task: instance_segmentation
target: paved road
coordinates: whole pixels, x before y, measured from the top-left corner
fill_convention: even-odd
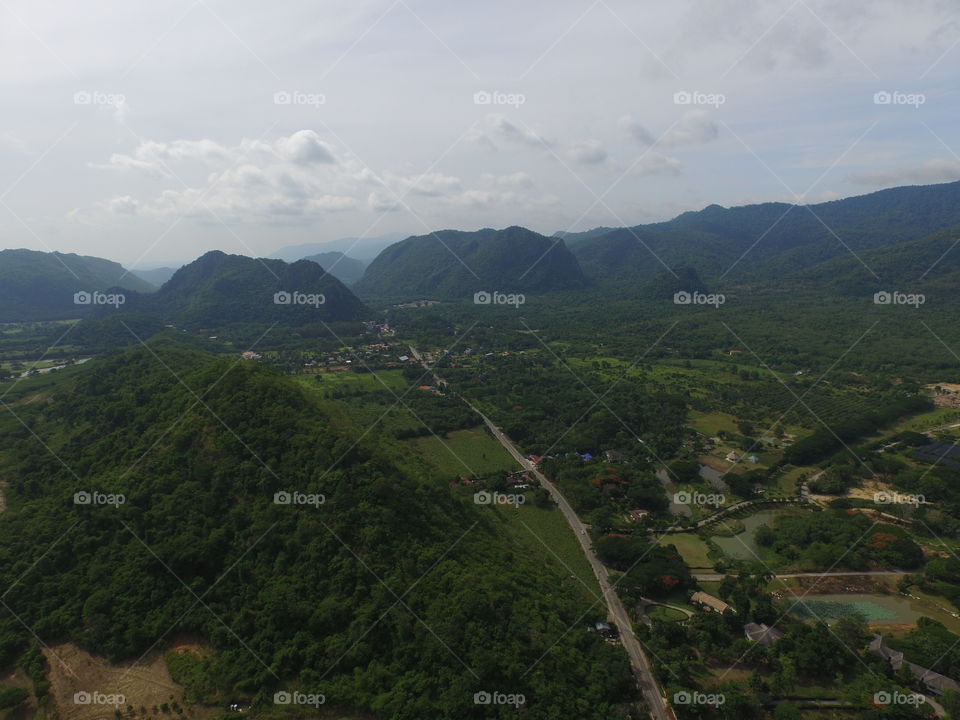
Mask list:
[[[904,571],[896,570],[888,570],[886,571],[859,571],[825,572],[821,573],[815,572],[788,573],[782,574],[774,574],[777,579],[812,577],[842,577],[865,576],[893,576],[905,575]],[[739,573],[717,574],[702,574],[694,573],[693,576],[697,581],[716,582],[721,581],[727,576],[735,576]]]
[[[617,625],[622,643],[629,657],[637,682],[650,709],[653,720],[673,720],[673,716],[653,673],[649,663],[633,630],[631,619],[611,583],[606,568],[595,555],[586,528],[560,491],[536,468],[534,464],[521,454],[514,444],[497,426],[476,407],[463,398],[467,405],[479,416],[494,436],[518,463],[539,481],[540,485],[547,490],[560,509],[578,540],[596,576],[608,608],[608,616]],[[440,384],[441,380],[425,362],[416,348],[410,346],[411,355],[430,371],[436,383]]]
[[[467,401],[468,406],[481,417],[493,435],[514,458],[539,481],[541,487],[547,490],[560,509],[577,538],[597,578],[608,607],[608,614],[618,627],[623,645],[627,652],[640,688],[650,708],[653,720],[672,720],[672,716],[647,659],[633,630],[631,619],[611,583],[606,568],[599,560],[594,552],[585,526],[559,490],[526,458],[522,455],[510,439],[488,418],[474,406]]]

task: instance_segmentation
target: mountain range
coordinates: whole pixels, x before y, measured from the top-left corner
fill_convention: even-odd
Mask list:
[[[388,299],[454,299],[468,297],[479,291],[514,293],[529,293],[568,290],[586,286],[587,280],[578,262],[560,238],[549,238],[522,227],[513,226],[502,230],[484,229],[472,232],[444,230],[426,235],[411,237],[388,247],[369,266],[354,288],[361,296]]]
[[[725,280],[729,283],[782,283],[785,279],[828,280],[834,276],[827,268],[848,266],[851,260],[863,270],[861,280],[903,280],[915,266],[913,255],[925,255],[923,248],[935,234],[960,226],[960,182],[936,185],[901,187],[845,199],[809,205],[770,203],[727,208],[712,204],[701,211],[684,213],[670,221],[610,230],[605,228],[578,234],[571,248],[587,275],[596,282],[631,283],[648,281],[660,273],[678,267],[693,267],[708,281]],[[882,262],[885,252],[896,247],[899,263]],[[889,272],[885,278],[865,258],[872,257]],[[916,273],[918,277],[929,264]]]
[[[443,230],[390,243],[367,265],[326,243],[289,247],[277,252],[292,257],[322,245],[327,251],[288,263],[280,259],[255,259],[213,251],[173,272],[159,290],[116,263],[98,258],[23,250],[0,250],[0,321],[67,319],[89,315],[91,307],[74,303],[75,293],[112,290],[126,295],[123,311],[150,315],[177,325],[211,327],[240,322],[297,324],[366,318],[368,311],[357,296],[374,303],[421,299],[458,300],[482,291],[531,294],[585,289],[625,297],[662,297],[678,290],[747,288],[819,288],[828,293],[867,293],[883,289],[925,286],[950,294],[960,287],[960,255],[952,251],[960,238],[960,182],[896,188],[856,197],[809,205],[767,203],[728,208],[714,205],[660,223],[546,236],[519,226],[471,231]],[[273,303],[273,294],[282,290],[325,296],[323,307],[309,309],[294,295],[289,306]],[[389,236],[360,241],[385,244]]]

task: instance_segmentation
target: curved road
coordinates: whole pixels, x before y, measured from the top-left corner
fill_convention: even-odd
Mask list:
[[[639,687],[649,707],[654,720],[674,720],[672,713],[660,689],[649,663],[633,630],[631,619],[611,584],[607,570],[595,555],[585,526],[559,490],[520,452],[509,438],[487,417],[477,408],[461,396],[462,400],[480,417],[493,435],[517,462],[527,471],[534,476],[557,504],[577,538],[595,574],[608,608],[608,616],[617,625],[622,643],[627,653]],[[415,347],[410,345],[411,354],[432,376],[438,387],[442,381],[425,361]]]

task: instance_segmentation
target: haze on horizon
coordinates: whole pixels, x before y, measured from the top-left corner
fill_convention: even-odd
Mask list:
[[[956,71],[960,54],[960,14],[944,0],[829,3],[819,0],[680,2],[668,7],[602,0],[554,3],[549,10],[499,1],[475,7],[415,0],[263,4],[219,0],[41,5],[15,0],[0,9],[0,77],[4,98],[0,135],[0,247],[77,252],[144,266],[188,260],[209,249],[266,256],[280,246],[388,233],[521,225],[546,233],[656,221],[712,203],[731,205],[763,201],[820,201],[897,185],[960,180]]]

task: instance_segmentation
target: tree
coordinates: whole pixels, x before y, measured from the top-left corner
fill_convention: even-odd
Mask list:
[[[799,709],[795,704],[787,702],[781,702],[775,707],[773,715],[774,720],[801,720],[802,715]]]

